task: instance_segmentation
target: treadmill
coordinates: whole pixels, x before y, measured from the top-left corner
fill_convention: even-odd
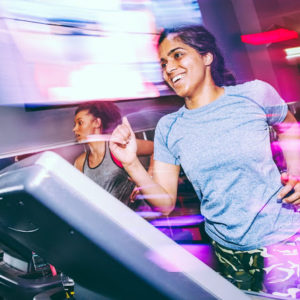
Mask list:
[[[0,264],[0,298],[7,299],[65,299],[62,276],[87,291],[101,299],[206,299],[242,300],[262,298],[257,294],[247,295],[165,235],[148,222],[115,198],[75,168],[56,153],[48,151],[24,159],[2,170],[0,174],[0,241],[4,259]],[[41,268],[46,265],[55,267],[58,273],[36,278],[28,271],[33,254],[39,259]],[[9,261],[13,261],[14,265],[10,266]],[[75,299],[85,299],[76,297],[75,291]]]

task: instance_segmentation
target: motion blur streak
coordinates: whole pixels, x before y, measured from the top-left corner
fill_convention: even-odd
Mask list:
[[[157,37],[163,26],[172,26],[187,22],[201,24],[202,19],[197,0],[172,0],[162,1],[152,0],[138,1],[118,0],[104,1],[96,0],[75,1],[63,0],[59,1],[15,0],[3,0],[0,5],[0,44],[1,48],[0,63],[5,66],[0,72],[0,82],[1,104],[14,103],[49,103],[58,104],[89,100],[112,99],[128,99],[154,97],[171,94],[170,90],[164,83],[162,78],[156,50]]]

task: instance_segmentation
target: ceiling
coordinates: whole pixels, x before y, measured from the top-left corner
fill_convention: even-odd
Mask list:
[[[268,30],[272,25],[277,25],[286,27],[286,28],[300,32],[300,0],[254,0],[253,2],[255,6],[261,25],[264,30]]]

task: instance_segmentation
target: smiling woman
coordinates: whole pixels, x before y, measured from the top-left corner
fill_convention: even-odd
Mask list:
[[[171,88],[173,88],[177,95],[191,99],[198,96],[196,95],[201,92],[199,82],[205,81],[206,82],[212,82],[210,70],[207,66],[211,65],[212,59],[212,55],[208,53],[202,56],[199,55],[196,50],[178,40],[170,38],[167,38],[162,44],[159,51],[159,54],[161,58],[164,80],[168,83]]]
[[[158,210],[167,215],[175,208],[179,172],[181,167],[192,184],[201,204],[201,213],[205,218],[205,230],[211,239],[223,275],[238,287],[246,290],[265,291],[279,295],[287,295],[289,287],[293,287],[300,298],[300,289],[294,285],[300,278],[294,267],[295,263],[300,266],[297,244],[300,219],[296,211],[300,201],[300,129],[295,118],[287,109],[287,105],[274,88],[267,83],[259,80],[251,81],[236,85],[234,77],[225,67],[224,60],[213,36],[203,26],[186,26],[163,31],[159,40],[159,53],[164,79],[178,95],[184,98],[184,106],[177,111],[161,118],[155,129],[153,179],[149,176],[133,153],[135,148],[135,138],[127,119],[111,135],[118,143],[112,141],[110,147],[113,153],[123,164],[126,170],[141,188],[148,201]],[[269,126],[274,126],[283,147],[287,141],[292,143],[294,147],[284,147],[283,151],[287,164],[288,173],[282,177],[272,157],[269,133]],[[280,251],[288,255],[275,255]],[[295,260],[291,265],[291,254]],[[284,198],[284,204],[277,200]],[[126,147],[119,145],[126,142]]]
[[[212,97],[208,96],[206,101],[212,101],[218,97],[222,92],[221,86],[235,84],[235,77],[225,68],[224,59],[220,51],[215,42],[215,38],[203,27],[203,32],[196,32],[195,27],[190,27],[190,34],[182,35],[174,29],[166,29],[161,35],[159,41],[159,53],[164,79],[173,90],[180,96],[190,100],[187,105],[194,102],[192,98],[196,99],[203,94],[203,88],[209,91],[206,86],[215,87],[212,91],[215,95]]]

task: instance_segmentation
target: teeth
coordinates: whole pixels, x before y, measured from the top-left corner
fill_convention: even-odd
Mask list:
[[[173,84],[174,83],[179,80],[183,77],[183,74],[180,74],[178,75],[173,78],[172,79]]]

